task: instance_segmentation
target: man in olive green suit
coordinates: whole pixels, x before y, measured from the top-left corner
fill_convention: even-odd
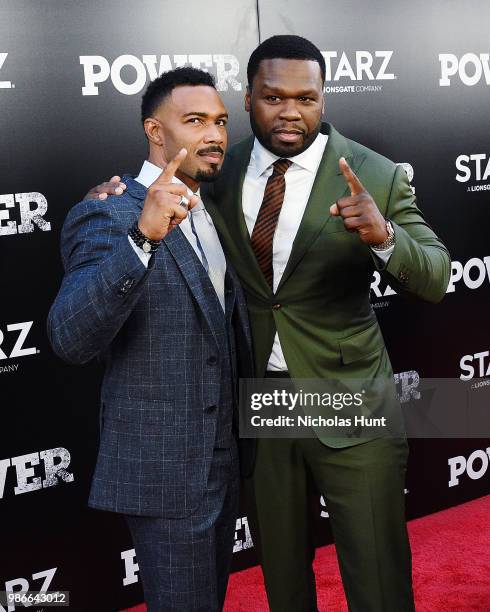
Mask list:
[[[276,36],[262,43],[252,54],[248,67],[248,88],[245,102],[255,136],[232,147],[211,195],[219,211],[213,215],[224,247],[245,288],[252,330],[257,376],[327,379],[393,377],[392,369],[382,335],[369,299],[373,270],[378,269],[396,291],[432,302],[442,300],[449,280],[450,262],[448,252],[425,221],[417,207],[405,171],[389,160],[339,134],[330,124],[322,123],[324,71],[321,53],[307,40],[294,36]],[[307,473],[311,474],[328,507],[344,586],[350,612],[400,612],[414,609],[411,581],[411,558],[404,513],[404,480],[408,453],[406,439],[328,438],[315,439],[259,439],[242,461],[251,466],[249,482],[253,536],[262,563],[270,607],[275,612],[317,610],[307,498]],[[284,199],[275,230],[273,247],[258,243],[255,235],[273,172],[271,165],[279,159],[292,161],[286,170]],[[265,249],[272,250],[273,282],[267,277],[271,262],[262,260]],[[260,226],[259,236],[268,232]]]
[[[392,379],[393,374],[384,341],[369,299],[373,271],[377,268],[397,292],[437,303],[445,294],[450,272],[450,255],[419,212],[404,170],[382,156],[342,136],[330,124],[321,122],[326,64],[319,50],[310,42],[298,36],[276,36],[263,42],[252,54],[247,69],[248,85],[245,103],[255,135],[232,148],[212,189],[200,191],[220,236],[221,242],[245,289],[254,343],[256,376],[329,379]],[[242,441],[242,473],[246,473],[254,543],[262,565],[270,608],[274,612],[317,611],[315,583],[312,565],[314,554],[308,512],[308,480],[310,475],[327,503],[342,577],[350,612],[408,612],[414,610],[411,576],[411,556],[405,521],[404,488],[408,448],[405,438],[378,439],[321,436],[308,439],[266,439]],[[116,192],[117,184],[96,187],[95,194]]]

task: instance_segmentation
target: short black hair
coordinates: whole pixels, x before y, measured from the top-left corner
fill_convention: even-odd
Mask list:
[[[215,88],[215,81],[213,76],[207,72],[193,67],[181,67],[163,73],[149,84],[142,98],[141,109],[141,118],[142,122],[153,115],[155,111],[165,98],[170,95],[174,88],[183,85],[190,85],[194,86],[203,85]]]
[[[319,64],[322,76],[322,81],[325,82],[326,72],[325,60],[319,49],[310,41],[300,36],[294,35],[275,35],[262,42],[252,53],[248,62],[247,71],[248,86],[251,90],[253,79],[258,71],[260,62],[266,59],[287,59],[310,60],[315,61]]]

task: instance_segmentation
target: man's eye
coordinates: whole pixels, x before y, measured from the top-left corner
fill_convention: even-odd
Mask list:
[[[217,125],[224,127],[227,125],[227,121],[223,119],[221,120],[216,121]]]
[[[196,117],[195,118],[191,118],[188,122],[188,123],[197,124],[201,122],[201,119]]]
[[[302,102],[312,102],[313,100],[312,98],[303,96],[298,99]]]
[[[266,96],[266,100],[270,102],[277,102],[281,99],[277,96],[275,96],[269,95],[271,96]]]

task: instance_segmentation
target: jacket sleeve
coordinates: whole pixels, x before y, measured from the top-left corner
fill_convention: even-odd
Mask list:
[[[421,212],[416,205],[416,200],[409,183],[407,175],[402,167],[397,166],[394,175],[385,215],[392,223],[395,234],[395,247],[387,264],[383,264],[378,258],[374,257],[376,267],[385,276],[386,280],[398,293],[410,295],[434,303],[439,302],[444,296],[449,282],[451,265],[449,252],[426,222]]]
[[[53,349],[58,356],[71,363],[85,363],[105,350],[127,319],[139,298],[153,267],[154,256],[146,269],[128,241],[127,232],[130,223],[121,218],[116,206],[109,201],[83,201],[72,208],[65,221],[61,236],[61,250],[65,273],[61,287],[48,315],[48,336]]]

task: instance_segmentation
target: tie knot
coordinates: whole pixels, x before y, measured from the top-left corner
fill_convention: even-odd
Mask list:
[[[200,198],[199,200],[195,206],[189,211],[192,213],[196,213],[204,210],[204,204],[202,200]],[[195,193],[194,195],[196,195]]]
[[[293,161],[286,159],[280,159],[273,163],[273,169],[274,167],[273,173],[275,174],[284,175],[285,173],[291,165]]]
[[[206,209],[202,200],[200,199],[198,203],[191,209],[189,211],[189,220],[192,224],[194,219],[201,220],[205,219],[209,225],[213,225],[212,219]]]

